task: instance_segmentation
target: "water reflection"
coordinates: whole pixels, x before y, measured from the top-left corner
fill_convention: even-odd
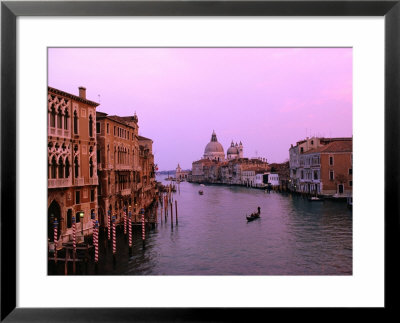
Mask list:
[[[298,196],[272,192],[268,194],[261,190],[239,187],[232,187],[207,185],[202,188],[204,195],[198,195],[199,185],[184,182],[180,184],[179,191],[173,195],[178,204],[179,225],[175,225],[175,204],[174,209],[173,228],[171,228],[171,218],[169,213],[166,222],[164,213],[158,215],[159,223],[155,229],[147,230],[147,237],[144,250],[141,239],[140,226],[134,227],[134,249],[130,258],[128,244],[121,231],[118,236],[118,251],[115,266],[112,261],[112,248],[108,243],[102,244],[98,274],[103,275],[267,275],[352,275],[352,212],[346,208],[346,204],[328,201],[320,202],[311,202]],[[246,221],[245,216],[256,210],[259,205],[261,209],[261,218],[251,222]],[[90,265],[88,269],[89,273],[94,273],[94,266]]]

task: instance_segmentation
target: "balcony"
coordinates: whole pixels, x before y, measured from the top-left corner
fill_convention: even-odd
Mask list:
[[[144,187],[144,191],[148,191],[148,190],[152,189],[153,186],[151,185],[147,185]]]
[[[68,178],[64,179],[48,179],[48,188],[54,188],[71,187],[72,185],[72,180],[71,178]]]
[[[117,165],[115,169],[118,170],[132,170],[132,166],[130,165]]]
[[[83,186],[84,184],[84,178],[74,178],[74,186]]]
[[[98,185],[98,177],[92,177],[94,178],[89,178],[88,183],[90,185]]]
[[[48,134],[49,136],[64,137],[70,137],[70,131],[62,128],[57,128],[49,127],[48,130]]]
[[[131,189],[129,188],[127,189],[122,189],[120,192],[121,195],[123,196],[127,196],[131,195]]]

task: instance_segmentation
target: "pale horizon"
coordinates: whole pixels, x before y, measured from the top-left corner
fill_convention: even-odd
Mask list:
[[[231,143],[242,142],[244,147],[244,157],[266,157],[269,163],[282,163],[289,159],[289,146],[307,137],[317,136],[330,137],[352,137],[352,48],[48,48],[48,85],[78,96],[78,86],[84,86],[87,90],[87,99],[101,103],[97,110],[112,115],[124,116],[137,114],[139,121],[139,134],[153,140],[153,150],[159,171],[175,169],[178,164],[184,169],[190,169],[193,161],[201,159],[214,130],[226,153]]]

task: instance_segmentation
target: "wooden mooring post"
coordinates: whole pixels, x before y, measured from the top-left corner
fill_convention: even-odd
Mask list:
[[[175,213],[176,221],[176,225],[178,225],[178,213],[177,200],[175,200]]]
[[[171,227],[173,227],[173,205],[171,201],[170,205],[171,217]]]

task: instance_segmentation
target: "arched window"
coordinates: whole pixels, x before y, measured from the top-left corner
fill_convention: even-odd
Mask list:
[[[93,120],[91,114],[89,117],[89,137],[93,137]]]
[[[75,172],[75,178],[78,178],[79,172],[79,170],[78,157],[75,157],[74,161],[74,165],[75,169],[74,168]]]
[[[57,128],[62,129],[62,110],[60,107],[59,110],[57,117]]]
[[[70,165],[68,157],[66,158],[65,167],[65,178],[69,178],[70,174]]]
[[[76,109],[74,112],[74,134],[78,134],[78,117]]]
[[[68,122],[69,116],[68,109],[65,110],[64,121],[64,129],[67,130],[68,130]]]
[[[50,127],[54,127],[53,128],[55,127],[55,123],[56,113],[54,105],[51,106],[50,119]]]
[[[51,178],[55,179],[57,176],[56,177],[57,164],[55,156],[53,156],[51,164]]]
[[[58,176],[60,178],[64,178],[64,164],[62,158],[63,157],[59,157]]]
[[[93,176],[93,163],[92,158],[90,158],[89,163],[89,174],[92,179]]]

